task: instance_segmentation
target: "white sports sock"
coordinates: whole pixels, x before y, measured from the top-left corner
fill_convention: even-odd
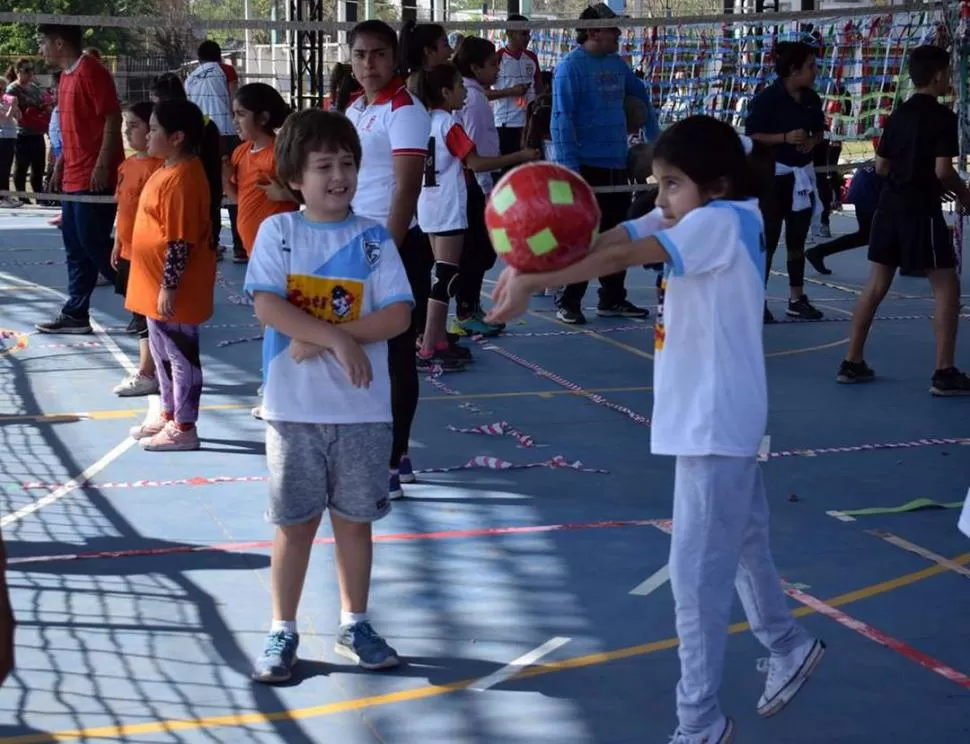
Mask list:
[[[296,634],[297,630],[297,624],[295,620],[273,620],[270,631],[272,633],[282,631]]]
[[[358,623],[367,621],[368,617],[366,612],[360,613],[354,613],[341,610],[340,617],[340,626],[357,624]]]

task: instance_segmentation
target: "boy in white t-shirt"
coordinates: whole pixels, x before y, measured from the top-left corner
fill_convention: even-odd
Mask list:
[[[525,311],[531,294],[541,288],[574,283],[642,264],[665,263],[664,311],[658,314],[655,337],[654,403],[651,444],[652,454],[676,456],[670,579],[675,601],[681,672],[677,693],[678,726],[672,744],[727,744],[734,739],[734,722],[723,715],[717,702],[735,586],[755,636],[770,652],[767,683],[757,708],[762,717],[776,714],[792,699],[820,661],[826,647],[794,622],[770,552],[768,503],[757,456],[766,426],[767,398],[762,326],[765,249],[763,222],[756,197],[762,191],[741,141],[729,125],[707,116],[692,116],[672,126],[656,142],[652,171],[659,185],[656,210],[602,234],[584,259],[560,271],[526,276],[508,268],[500,278],[494,295],[497,304],[487,320],[505,322]]]
[[[305,210],[272,216],[260,225],[247,273],[244,290],[253,297],[256,314],[266,328],[263,347],[264,379],[262,418],[267,422],[266,449],[271,484],[267,520],[276,525],[271,570],[272,626],[252,675],[256,681],[271,683],[289,680],[299,644],[296,615],[313,541],[325,510],[329,510],[334,534],[341,609],[335,652],[368,669],[383,669],[399,664],[397,653],[372,627],[366,614],[372,562],[372,523],[388,514],[387,463],[392,441],[387,342],[409,326],[413,295],[392,236],[382,224],[355,215],[349,208],[356,190],[362,147],[353,125],[341,114],[311,109],[290,116],[280,131],[276,145],[277,176],[306,204]]]

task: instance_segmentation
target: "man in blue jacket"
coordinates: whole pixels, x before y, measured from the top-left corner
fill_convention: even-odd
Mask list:
[[[646,138],[653,141],[659,133],[659,124],[647,88],[618,54],[620,28],[597,28],[577,30],[578,47],[567,54],[556,67],[553,83],[551,129],[554,157],[558,163],[578,172],[594,187],[628,185],[629,179],[627,170],[628,138],[624,103],[627,97],[636,97],[647,106]],[[597,315],[605,317],[643,318],[649,314],[647,310],[635,306],[626,299],[625,272],[601,277]],[[584,324],[586,320],[580,307],[588,284],[584,282],[566,287],[557,298],[557,318],[571,324]],[[624,220],[631,201],[629,192],[597,194],[602,215],[601,232],[611,229]],[[616,13],[603,2],[585,9],[579,20],[602,20],[618,18]]]

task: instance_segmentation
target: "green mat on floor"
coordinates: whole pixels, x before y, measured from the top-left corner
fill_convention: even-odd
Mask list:
[[[852,510],[839,510],[841,514],[854,517],[863,516],[903,513],[927,509],[957,509],[962,507],[964,502],[962,500],[948,503],[939,502],[925,498],[920,498],[899,506],[893,507],[875,507]]]

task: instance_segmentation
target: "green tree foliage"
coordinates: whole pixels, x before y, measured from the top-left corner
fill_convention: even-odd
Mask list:
[[[156,4],[150,0],[0,0],[0,12],[21,13],[39,13],[65,15],[107,15],[130,16],[152,14]],[[84,41],[85,45],[97,47],[109,55],[127,52],[142,46],[141,34],[133,30],[116,28],[87,29]],[[5,25],[0,32],[0,56],[6,58],[22,55],[35,55],[38,50],[36,27],[28,24]]]

